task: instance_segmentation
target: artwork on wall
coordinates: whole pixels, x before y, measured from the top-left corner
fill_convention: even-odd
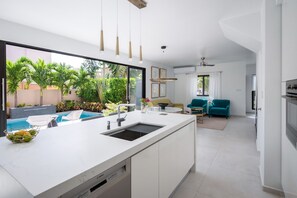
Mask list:
[[[159,96],[159,83],[152,83],[151,86],[151,97],[154,98],[158,98]]]
[[[166,78],[167,76],[167,70],[162,68],[160,68],[160,78]]]
[[[166,97],[166,83],[160,83],[159,86],[159,90],[160,92],[159,97]]]
[[[151,98],[166,97],[166,91],[167,93],[166,87],[166,83],[162,83],[157,79],[162,78],[167,78],[167,70],[162,68],[154,67],[156,66],[151,66],[151,79],[155,79],[157,81],[151,83]]]
[[[151,66],[151,79],[158,79],[160,74],[159,73],[159,68],[157,67]]]

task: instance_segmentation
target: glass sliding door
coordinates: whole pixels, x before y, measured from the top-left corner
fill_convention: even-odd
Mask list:
[[[137,109],[140,109],[140,98],[145,97],[145,69],[137,67],[99,60],[35,47],[0,41],[0,109],[0,135],[4,136],[3,131],[13,132],[18,130],[27,129],[31,127],[26,120],[30,116],[34,116],[50,114],[57,118],[58,127],[61,122],[67,122],[61,118],[67,115],[72,111],[77,110],[83,110],[80,120],[89,117],[103,116],[103,110],[108,108],[107,103],[133,103],[137,105]]]
[[[140,68],[130,67],[129,68],[129,81],[128,85],[129,95],[129,103],[137,104],[136,105],[136,109],[140,110],[140,99],[145,97],[145,91],[144,82],[145,76],[144,78],[145,72],[145,70]]]
[[[5,135],[3,131],[7,130],[6,129],[6,46],[5,42],[1,41],[0,42],[0,80],[1,78],[0,85],[0,104],[1,102],[0,108],[1,106],[0,113],[0,137]]]

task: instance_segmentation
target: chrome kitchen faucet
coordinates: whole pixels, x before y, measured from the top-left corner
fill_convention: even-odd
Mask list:
[[[120,115],[121,112],[120,107],[125,106],[130,107],[137,106],[134,104],[119,104],[118,107],[117,111],[118,115],[117,122],[119,127],[120,125],[121,127],[121,122],[125,121],[125,119],[127,115],[125,117],[121,118]]]

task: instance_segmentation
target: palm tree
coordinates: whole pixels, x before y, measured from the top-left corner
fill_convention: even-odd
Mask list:
[[[73,70],[72,70],[71,66],[64,64],[66,63],[61,63],[59,64],[55,64],[55,66],[53,68],[54,72],[53,73],[53,78],[52,85],[54,85],[58,87],[60,89],[61,93],[61,101],[63,101],[63,96],[69,92],[71,86],[72,86],[75,79],[75,76],[74,76],[76,72]]]
[[[100,61],[88,59],[85,59],[85,60],[82,64],[81,66],[85,69],[90,76],[92,78],[96,78],[96,77],[98,70],[102,68],[102,63]]]
[[[107,66],[110,71],[111,71],[111,75],[109,75],[109,78],[126,78],[127,76],[128,70],[127,72],[127,67],[115,64],[109,63],[108,62]]]
[[[81,87],[89,81],[90,77],[90,76],[89,72],[84,69],[85,68],[81,66],[79,70],[79,71],[74,73],[75,79],[74,83],[73,84],[74,87],[79,89]]]
[[[33,81],[39,85],[40,89],[40,105],[43,105],[43,90],[47,88],[47,86],[51,85],[52,77],[52,69],[50,64],[46,64],[43,59],[38,59],[36,63],[32,63],[31,65],[33,70],[31,76]]]
[[[6,64],[7,77],[8,93],[13,94],[14,94],[14,106],[16,107],[18,103],[17,100],[17,90],[19,86],[19,82],[20,84],[24,79],[28,78],[27,83],[29,82],[30,72],[28,65],[31,64],[31,60],[25,57],[22,57],[19,59],[14,63],[8,60]]]

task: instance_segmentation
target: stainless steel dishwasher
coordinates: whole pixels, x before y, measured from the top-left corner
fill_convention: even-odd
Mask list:
[[[87,181],[76,188],[59,197],[62,198],[131,198],[131,163],[130,158],[114,166],[102,173]]]

